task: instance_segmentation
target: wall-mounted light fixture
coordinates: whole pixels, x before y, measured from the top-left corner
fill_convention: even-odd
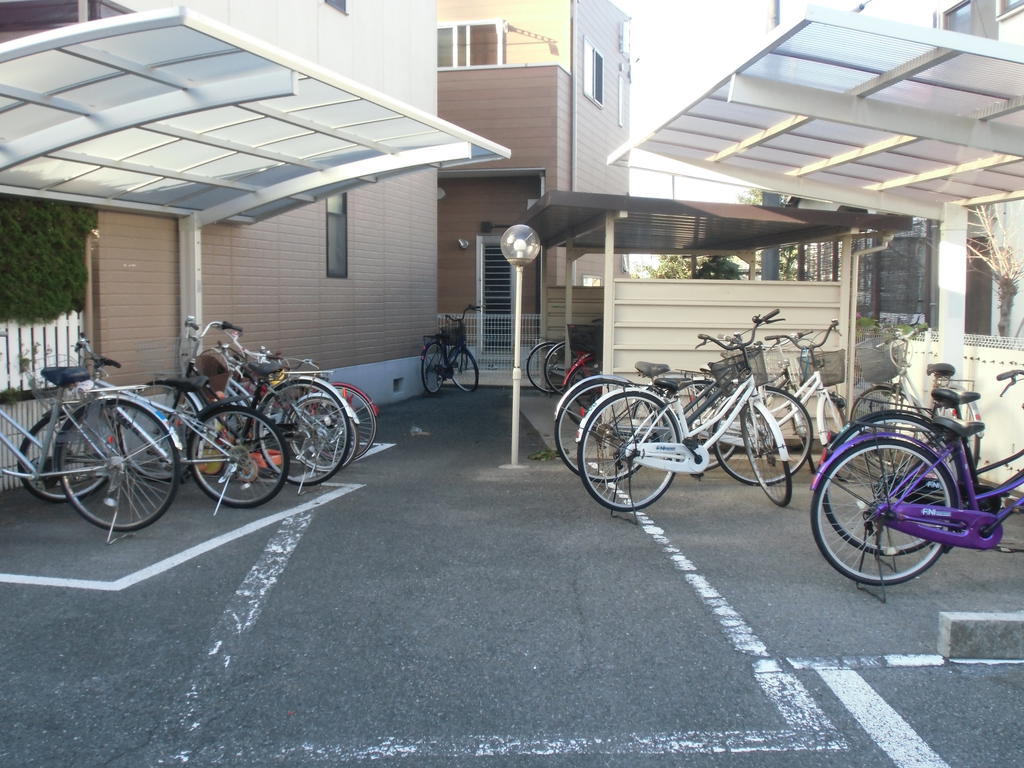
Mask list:
[[[468,248],[470,244],[468,240],[460,237],[457,241],[457,244],[460,249],[464,250]]]

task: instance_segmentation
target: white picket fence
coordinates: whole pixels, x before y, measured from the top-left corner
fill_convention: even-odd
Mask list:
[[[0,390],[26,390],[31,388],[27,375],[47,366],[62,364],[77,364],[77,356],[74,350],[82,325],[81,313],[70,313],[50,323],[34,325],[0,324]]]

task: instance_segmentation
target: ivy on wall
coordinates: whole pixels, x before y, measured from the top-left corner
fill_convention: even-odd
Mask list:
[[[0,322],[9,321],[33,323],[50,321],[68,312],[82,310],[88,276],[84,261],[84,250],[88,235],[97,226],[97,216],[94,210],[57,202],[17,198],[0,197]]]

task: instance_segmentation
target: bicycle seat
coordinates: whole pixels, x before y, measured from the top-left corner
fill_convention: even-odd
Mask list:
[[[955,373],[955,368],[953,365],[946,363],[934,363],[928,365],[926,368],[927,375],[932,376],[934,375],[947,378],[952,377]]]
[[[977,401],[980,397],[980,394],[976,392],[960,392],[947,388],[936,388],[931,391],[931,396],[935,404],[940,407],[951,408],[955,408],[961,405]]]
[[[644,376],[653,379],[672,370],[668,364],[652,363],[638,360],[635,364],[635,369]]]
[[[951,418],[941,417],[937,417],[933,419],[933,424],[941,430],[961,438],[968,438],[984,431],[985,427],[984,423],[979,421],[975,421],[964,423]]]
[[[657,377],[653,379],[653,384],[657,387],[675,393],[689,386],[693,383],[693,379],[670,377]]]
[[[245,366],[248,371],[258,377],[265,377],[278,372],[284,369],[285,365],[280,363],[267,362],[269,363],[252,363]]]
[[[179,391],[186,392],[192,392],[202,394],[209,381],[207,376],[200,375],[193,377],[173,377],[157,379],[152,382],[153,384],[167,386]]]
[[[90,373],[87,367],[64,367],[53,367],[43,368],[40,372],[44,379],[55,386],[62,387],[88,380],[90,379]]]

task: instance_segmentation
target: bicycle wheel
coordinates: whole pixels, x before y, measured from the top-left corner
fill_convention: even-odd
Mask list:
[[[762,489],[771,501],[778,506],[787,506],[792,497],[792,473],[789,461],[780,457],[777,439],[782,439],[781,435],[777,438],[769,419],[774,418],[771,414],[758,408],[752,403],[747,403],[740,415],[740,419],[746,453],[753,473]]]
[[[57,438],[52,457],[55,471],[69,471],[61,480],[68,501],[85,520],[109,531],[134,531],[150,525],[162,516],[174,499],[180,480],[180,463],[172,432],[160,417],[139,403],[113,397],[94,400],[79,408],[65,424]],[[96,488],[97,477],[102,479],[102,487]]]
[[[790,468],[794,475],[808,459],[813,439],[812,422],[805,406],[791,393],[772,387],[763,387],[762,399],[778,424],[790,456]],[[739,417],[715,444],[714,454],[722,469],[733,478],[746,485],[760,485],[746,454],[741,422]]]
[[[444,379],[445,361],[445,354],[444,349],[440,342],[434,341],[427,345],[421,355],[421,378],[424,388],[428,394],[436,394],[440,389]]]
[[[51,417],[48,413],[34,424],[29,431],[33,437],[24,437],[19,447],[20,452],[32,460],[34,465],[42,464],[42,471],[49,472],[54,470],[52,445],[48,456],[44,458],[39,444],[45,436],[45,431]],[[66,503],[67,499],[61,478],[57,476],[35,478],[19,478],[21,484],[31,494],[41,500],[53,503]],[[94,491],[102,485],[104,480],[100,475],[92,478],[91,485],[84,477],[74,493],[79,496],[84,496]],[[59,424],[54,434],[54,440],[59,439],[60,430],[64,427]]]
[[[186,448],[186,460],[192,468],[196,484],[209,497],[231,507],[246,508],[258,506],[274,498],[284,485],[289,472],[289,454],[283,438],[270,418],[250,408],[232,404],[214,405],[201,412],[197,418],[198,431],[191,431]]]
[[[877,411],[899,409],[904,406],[903,398],[893,385],[888,384],[874,385],[863,392],[854,403],[850,416],[851,421],[855,421]]]
[[[841,432],[846,422],[842,407],[836,402],[834,393],[827,391],[818,393],[819,406],[816,410],[816,415],[822,423],[816,425],[818,436],[824,433],[825,439],[821,446],[823,449],[830,443],[832,438]]]
[[[550,392],[560,393],[564,390],[563,383],[567,368],[565,364],[565,341],[557,343],[550,348],[545,356],[543,371],[544,379]]]
[[[319,484],[333,476],[354,453],[355,430],[338,398],[312,388],[290,383],[267,393],[255,409],[270,417],[280,430],[288,450],[290,462],[288,482],[303,485]]]
[[[355,454],[353,460],[362,456],[374,443],[377,431],[378,408],[371,398],[361,390],[348,384],[335,382],[333,386],[352,408],[358,420],[356,427],[358,438]]]
[[[577,457],[578,473],[587,491],[597,502],[613,511],[634,511],[649,506],[666,492],[674,477],[674,472],[645,465],[638,454],[644,445],[650,443],[680,443],[682,433],[675,416],[664,401],[650,393],[627,391],[612,396],[589,414],[584,422]]]
[[[613,378],[598,376],[594,376],[580,382],[566,391],[556,409],[553,434],[557,452],[565,465],[574,473],[578,474],[577,459],[577,436],[581,425],[590,407],[602,396],[613,388],[621,389],[632,385],[631,383],[618,377]]]
[[[896,500],[891,493],[902,485],[907,477],[921,473],[921,479],[915,482],[912,499],[916,503],[955,507],[959,502],[956,484],[946,467],[936,463],[936,456],[930,451],[900,438],[879,438],[851,448],[828,467],[818,480],[811,504],[811,526],[816,544],[827,562],[838,572],[855,581],[874,586],[902,583],[919,575],[932,565],[943,553],[942,545],[891,529],[885,525],[886,506]]]
[[[544,364],[546,355],[550,348],[559,342],[551,341],[541,341],[532,348],[527,357],[526,366],[526,371],[527,377],[533,387],[541,391],[550,393],[552,391],[548,385],[544,375]]]
[[[462,348],[457,352],[453,361],[452,380],[457,387],[464,391],[471,392],[477,389],[479,381],[479,370],[475,359],[468,349]]]

